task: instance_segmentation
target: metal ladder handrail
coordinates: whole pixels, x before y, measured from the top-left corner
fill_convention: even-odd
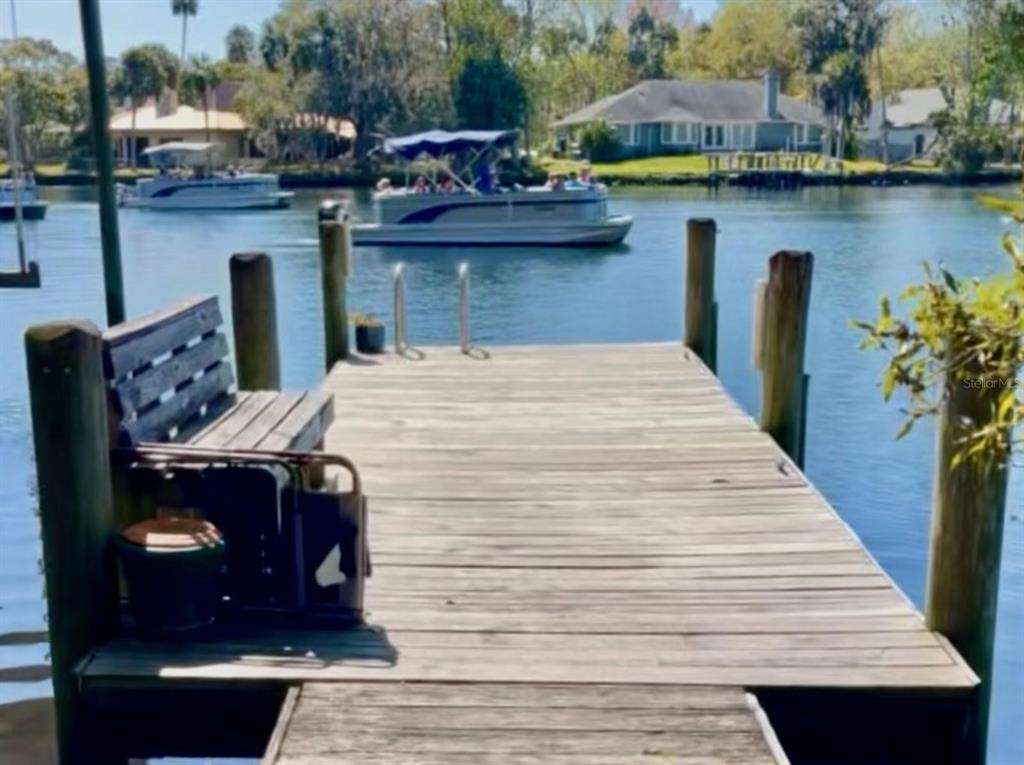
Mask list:
[[[468,262],[463,262],[458,267],[459,303],[459,336],[461,353],[468,355],[471,351],[470,304],[470,268]]]
[[[402,261],[395,265],[393,272],[393,287],[395,335],[395,352],[402,355],[409,347],[407,338],[406,289],[405,265]]]

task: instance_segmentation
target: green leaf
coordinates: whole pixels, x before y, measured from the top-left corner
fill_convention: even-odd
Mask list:
[[[947,287],[954,293],[959,293],[959,284],[956,278],[946,269],[942,268],[940,272]]]

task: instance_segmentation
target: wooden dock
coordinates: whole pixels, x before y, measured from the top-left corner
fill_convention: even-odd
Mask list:
[[[98,648],[79,668],[84,689],[175,683],[205,688],[258,683],[292,688],[266,761],[290,765],[334,763],[604,765],[614,763],[752,764],[785,761],[748,691],[871,694],[918,703],[924,698],[956,703],[970,695],[978,679],[942,637],[926,629],[920,616],[808,480],[727,394],[703,364],[678,344],[501,347],[470,357],[448,348],[426,348],[420,361],[390,355],[337,364],[325,383],[335,396],[336,421],[327,435],[327,449],[351,456],[362,470],[369,503],[374,572],[368,586],[369,627],[345,633],[271,627],[173,647],[121,638]]]

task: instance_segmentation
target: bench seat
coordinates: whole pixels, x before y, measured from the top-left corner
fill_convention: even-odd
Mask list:
[[[310,451],[319,446],[333,415],[333,399],[330,393],[319,389],[306,392],[241,391],[236,393],[233,404],[214,420],[188,436],[184,443],[200,447],[255,451]]]

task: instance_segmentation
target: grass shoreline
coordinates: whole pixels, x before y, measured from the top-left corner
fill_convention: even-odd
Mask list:
[[[799,185],[861,186],[866,185],[917,185],[976,186],[1020,181],[1022,177],[1021,166],[994,166],[975,173],[947,172],[933,166],[886,166],[880,162],[864,161],[844,161],[841,172],[808,171],[803,173]],[[594,177],[611,186],[712,186],[729,184],[728,172],[724,170],[717,175],[708,171],[707,157],[701,155],[680,155],[629,160],[616,163],[592,163]],[[390,167],[368,173],[358,171],[288,166],[268,169],[279,174],[282,188],[327,187],[373,187],[381,177],[389,177],[393,183],[404,183],[404,170]],[[502,173],[502,183],[534,185],[543,183],[549,172],[567,173],[583,166],[582,161],[540,160],[534,168],[517,173]],[[38,165],[34,174],[40,186],[89,186],[95,183],[95,174],[76,171],[66,171],[62,165]],[[122,169],[115,174],[115,182],[131,184],[154,173],[148,170],[135,171]],[[760,171],[739,171],[748,178]],[[7,168],[0,164],[0,177],[7,175]],[[798,172],[783,170],[770,172],[793,173]]]

